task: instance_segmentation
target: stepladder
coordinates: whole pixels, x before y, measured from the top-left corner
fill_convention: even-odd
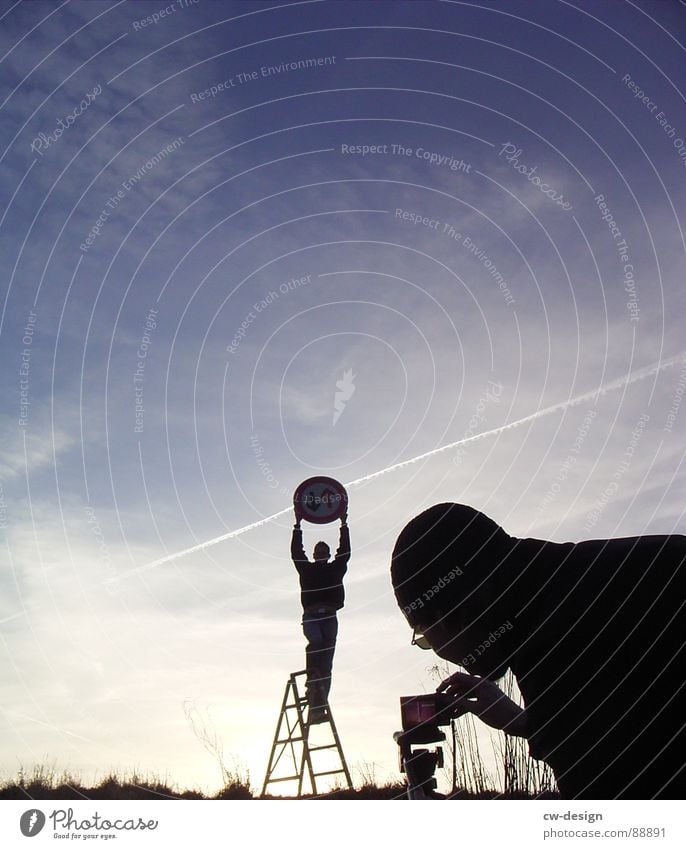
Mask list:
[[[347,788],[352,790],[352,782],[330,706],[328,703],[319,711],[315,721],[311,721],[307,698],[298,688],[299,679],[306,680],[306,671],[301,671],[290,674],[286,685],[261,794],[265,796],[270,785],[292,783],[297,789],[296,797],[320,794],[325,779],[331,780],[335,776],[342,777]]]

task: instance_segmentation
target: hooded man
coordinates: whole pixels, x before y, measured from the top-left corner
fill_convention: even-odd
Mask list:
[[[325,710],[331,683],[331,674],[338,628],[337,611],[344,606],[344,592],[343,581],[350,555],[350,539],[346,513],[341,518],[339,545],[333,561],[329,562],[330,554],[329,546],[323,541],[316,542],[313,552],[314,563],[308,560],[303,546],[301,524],[302,515],[295,507],[296,520],[292,534],[291,551],[293,561],[299,576],[303,614],[302,623],[303,631],[308,642],[306,648],[307,696],[309,708],[309,723],[322,722],[326,717]]]
[[[563,544],[511,537],[489,517],[465,505],[446,503],[433,506],[410,521],[397,538],[390,571],[397,600],[414,632],[413,642],[468,670],[450,677],[438,687],[454,697],[457,712],[471,711],[492,726],[528,739],[531,756],[550,763],[564,798],[682,798],[686,797],[686,536],[681,535],[636,537]],[[524,711],[505,696],[493,682],[510,668],[514,674],[525,703]]]

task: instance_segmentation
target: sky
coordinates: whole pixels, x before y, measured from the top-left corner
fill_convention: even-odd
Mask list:
[[[397,779],[398,696],[435,690],[437,658],[414,647],[389,583],[390,552],[404,523],[430,504],[454,500],[484,511],[512,535],[561,541],[686,532],[684,461],[686,365],[683,214],[686,196],[685,3],[681,0],[513,0],[506,2],[304,0],[300,2],[1,1],[0,6],[0,250],[2,257],[0,460],[0,779],[42,763],[91,779],[113,770],[158,774],[186,787],[219,788],[221,771],[193,732],[189,714],[220,737],[227,763],[261,785],[287,676],[305,666],[297,577],[289,558],[292,492],[304,478],[328,474],[348,485],[352,553],[339,627],[331,705],[355,781],[372,769],[378,782]],[[305,546],[337,541],[336,526],[305,526]]]

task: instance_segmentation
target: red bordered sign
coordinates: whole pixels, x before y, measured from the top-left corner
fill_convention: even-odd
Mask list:
[[[347,512],[348,496],[344,486],[332,477],[318,476],[305,480],[297,487],[293,498],[294,506],[298,507],[302,518],[310,523],[321,524],[332,522],[340,518]]]

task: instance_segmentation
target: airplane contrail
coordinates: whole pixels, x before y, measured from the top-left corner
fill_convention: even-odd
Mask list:
[[[505,432],[537,419],[578,405],[644,379],[678,363],[686,358],[686,350],[668,359],[658,362],[632,373],[627,374],[596,389],[539,410],[527,416],[478,434],[460,439],[454,442],[433,449],[346,483],[346,488],[355,486],[463,445]],[[170,554],[105,580],[103,584],[116,583],[124,578],[132,576],[205,549],[241,535],[292,511],[292,504],[288,507],[260,520],[175,553]]]
[[[21,613],[17,613],[6,617],[0,620],[0,625],[4,624],[22,617],[25,615],[22,611]]]
[[[617,379],[596,389],[540,410],[517,420],[481,433],[473,435],[431,450],[383,469],[349,482],[346,487],[363,483],[385,474],[459,446],[501,433],[550,414],[573,407],[648,377],[676,364],[686,357],[685,351],[673,357]]]

